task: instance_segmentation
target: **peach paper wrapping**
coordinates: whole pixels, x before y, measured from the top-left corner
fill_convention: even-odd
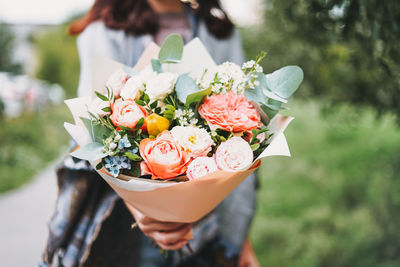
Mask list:
[[[159,181],[121,175],[117,178],[107,174],[103,169],[96,172],[114,189],[121,198],[146,215],[161,221],[188,222],[195,222],[210,212],[231,192],[259,166],[261,159],[270,156],[290,156],[290,152],[283,132],[293,118],[277,115],[269,124],[270,131],[273,135],[269,145],[248,170],[240,172],[232,172],[218,171],[196,180],[181,182]],[[201,73],[204,67],[210,68],[216,65],[201,42],[196,38],[185,46],[181,63],[177,64],[166,64],[163,68],[167,71],[178,73],[188,72],[197,74]],[[75,124],[64,123],[64,126],[71,136],[79,145],[83,146],[91,141],[88,133],[79,117],[88,117],[87,106],[91,102],[91,97],[82,97],[65,101],[74,118]],[[105,58],[97,57],[93,75],[93,91],[102,91],[106,79],[117,67],[123,65]],[[151,58],[155,58],[160,48],[154,44],[150,44],[144,52],[138,63],[133,69],[138,72],[149,65]],[[90,162],[93,167],[99,162]]]

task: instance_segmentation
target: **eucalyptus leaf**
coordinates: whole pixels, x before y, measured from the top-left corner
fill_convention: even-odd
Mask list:
[[[111,133],[111,130],[106,127],[105,126],[100,124],[96,125],[89,119],[82,117],[80,117],[80,118],[90,134],[91,140],[96,142],[103,143],[103,139],[107,138]]]
[[[80,159],[92,161],[97,160],[103,158],[107,156],[108,155],[104,153],[103,144],[102,144],[95,142],[91,142],[93,143],[89,143],[75,151],[69,154],[72,156]]]
[[[92,141],[94,140],[94,136],[92,127],[92,123],[90,119],[84,117],[80,117],[81,120],[88,131]]]
[[[208,95],[212,92],[212,88],[210,86],[210,88],[199,91],[188,95],[186,99],[185,105],[189,105],[193,103],[200,102],[203,98],[203,97]]]
[[[281,107],[282,103],[278,101],[271,99],[269,99],[268,103],[261,104],[260,106],[261,108],[268,117],[271,120],[279,111]]]
[[[170,34],[165,40],[160,49],[159,53],[158,58],[161,63],[177,63],[181,60],[183,51],[184,43],[182,37],[178,34]]]
[[[189,76],[188,73],[184,73],[186,74],[181,74],[177,79],[175,87],[175,90],[178,98],[182,103],[186,103],[186,102],[188,95],[195,93],[199,91],[199,89],[194,79]]]
[[[130,77],[134,76],[138,74],[139,73],[132,68],[125,65],[123,65],[123,69],[125,73],[127,73]]]
[[[153,71],[157,73],[161,73],[162,71],[162,66],[160,60],[156,59],[151,59],[151,63]]]
[[[282,98],[287,99],[295,92],[301,83],[303,79],[304,75],[302,69],[297,66],[287,66],[277,70],[270,74],[267,74],[266,77],[267,87],[274,93]]]

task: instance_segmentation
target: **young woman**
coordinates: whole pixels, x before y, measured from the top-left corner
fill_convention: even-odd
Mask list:
[[[85,162],[68,157],[58,171],[59,193],[55,212],[49,224],[49,237],[42,264],[44,266],[175,266],[259,266],[256,258],[246,238],[255,207],[255,176],[248,177],[217,209],[195,224],[187,224],[168,222],[161,222],[145,216],[131,206],[124,203]],[[230,61],[241,64],[244,59],[239,35],[226,15],[221,9],[217,0],[190,1],[168,0],[96,0],[89,12],[70,26],[69,34],[78,35],[78,48],[81,66],[81,72],[78,92],[80,96],[89,95],[92,81],[93,55],[99,54],[130,66],[134,66],[144,49],[152,40],[160,45],[169,33],[180,33],[186,42],[195,37],[200,38],[218,64],[226,61]],[[177,253],[169,253],[169,257],[165,258],[154,245],[167,251],[184,248],[184,260],[179,260]],[[189,242],[195,253],[191,254],[184,247],[187,243],[185,236],[192,229],[195,238]],[[132,216],[140,230],[130,228]]]

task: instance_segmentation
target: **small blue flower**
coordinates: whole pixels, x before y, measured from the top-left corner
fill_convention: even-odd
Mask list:
[[[131,152],[129,153],[136,154],[136,156],[138,152],[138,148],[136,147],[127,151]]]
[[[130,169],[131,167],[131,165],[128,158],[124,156],[121,157],[119,156],[112,157],[108,156],[110,157],[105,157],[104,160],[106,164],[104,165],[107,171],[113,175],[115,177],[117,177],[119,174],[121,169]]]
[[[131,144],[128,139],[127,135],[126,135],[121,139],[119,141],[119,147],[120,149],[127,148],[131,147]]]

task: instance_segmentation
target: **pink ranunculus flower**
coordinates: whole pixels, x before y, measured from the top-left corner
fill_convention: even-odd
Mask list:
[[[189,180],[192,180],[205,176],[218,170],[215,160],[213,157],[198,157],[192,161],[188,166],[186,173],[187,176]]]
[[[141,118],[147,118],[147,113],[145,109],[132,100],[122,100],[121,98],[116,100],[112,107],[112,113],[110,117],[113,124],[117,127],[120,125],[133,129]]]
[[[253,152],[249,144],[243,138],[239,137],[233,137],[222,143],[217,149],[215,155],[215,160],[217,164],[218,168],[224,171],[242,171],[248,169],[251,165],[253,161],[253,156],[254,158]]]
[[[174,139],[169,131],[165,130],[154,139],[147,138],[142,140],[139,147],[140,154],[143,159],[141,163],[141,169],[143,174],[151,174],[153,179],[159,178],[164,179],[170,179],[185,173],[191,158]]]
[[[238,95],[232,91],[231,92],[212,95],[205,100],[203,104],[199,108],[199,113],[207,122],[211,129],[217,129],[217,128],[236,133],[237,132],[249,131],[261,126],[259,115],[253,106],[248,102],[244,96]]]
[[[127,81],[128,81],[129,77],[126,72],[122,69],[117,69],[115,72],[110,75],[106,83],[106,87],[107,87],[113,91],[114,96],[118,97],[120,94],[121,89],[123,88]]]

